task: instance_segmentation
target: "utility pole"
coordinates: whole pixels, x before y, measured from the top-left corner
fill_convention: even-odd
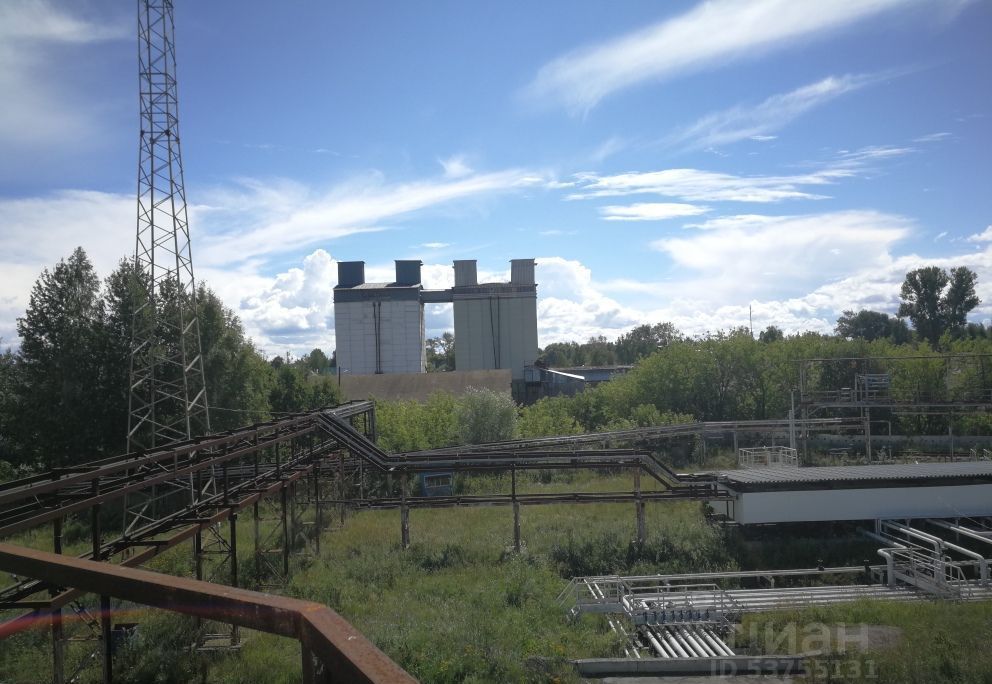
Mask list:
[[[138,49],[140,105],[140,133],[137,196],[137,226],[134,258],[135,282],[130,369],[128,451],[138,451],[210,432],[209,414],[198,323],[196,294],[180,148],[173,11],[173,0],[138,0]]]

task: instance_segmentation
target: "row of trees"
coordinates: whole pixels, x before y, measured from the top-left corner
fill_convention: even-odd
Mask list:
[[[21,465],[51,467],[121,453],[126,449],[132,311],[137,287],[132,263],[123,259],[116,270],[101,283],[84,251],[80,248],[41,275],[31,291],[28,308],[16,325],[22,342],[16,353],[8,349],[0,355],[0,461]],[[201,284],[196,297],[212,431],[218,431],[271,418],[273,414],[298,411],[338,402],[338,389],[331,376],[312,372],[315,364],[325,369],[330,363],[319,349],[293,363],[268,363],[255,348],[232,311],[208,288]]]
[[[840,338],[870,340],[886,339],[896,344],[908,343],[915,339],[928,342],[933,349],[946,348],[951,339],[984,337],[992,333],[982,325],[967,323],[967,315],[981,303],[976,294],[977,274],[965,267],[953,268],[949,271],[931,265],[907,273],[901,288],[901,303],[897,316],[870,310],[844,311],[837,321],[835,332]],[[552,367],[589,366],[631,364],[673,344],[689,339],[670,322],[651,325],[641,325],[612,341],[603,336],[594,337],[583,343],[573,342],[551,343],[543,351],[537,363]],[[784,332],[775,326],[770,326],[758,333],[758,341],[769,343],[784,339]]]

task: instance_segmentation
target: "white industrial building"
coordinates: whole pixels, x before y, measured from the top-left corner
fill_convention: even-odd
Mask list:
[[[538,349],[536,302],[535,263],[533,259],[511,260],[511,279],[509,283],[478,283],[476,261],[455,261],[455,286],[451,291],[454,312],[455,346],[455,363],[458,370],[510,369],[514,380],[523,380],[525,366],[533,364],[537,357]]]
[[[710,502],[715,511],[741,524],[860,520],[975,517],[992,516],[992,461],[820,467],[799,467],[777,466],[729,470],[718,473],[718,488],[732,495],[732,500]]]
[[[366,283],[363,262],[338,262],[338,283],[334,290],[335,327],[338,366],[352,375],[424,372],[425,366],[424,303],[452,303],[454,312],[455,364],[458,371],[510,369],[513,382],[523,382],[525,367],[534,363],[538,353],[535,269],[534,259],[511,260],[511,278],[509,283],[478,283],[476,260],[454,261],[455,287],[445,290],[426,290],[421,286],[421,261],[396,261],[396,280],[391,283]]]
[[[337,364],[352,374],[412,373],[423,372],[425,365],[424,329],[423,305],[420,300],[421,261],[396,261],[396,281],[392,283],[365,283],[363,262],[342,262],[338,264],[339,279],[334,291],[334,302]]]

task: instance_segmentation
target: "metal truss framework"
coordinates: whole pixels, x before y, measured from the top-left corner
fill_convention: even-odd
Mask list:
[[[0,485],[0,538],[51,524],[53,551],[71,562],[91,560],[133,568],[186,541],[192,541],[195,577],[221,580],[237,587],[244,571],[238,565],[238,523],[244,511],[252,509],[254,586],[264,589],[281,587],[291,572],[290,556],[295,548],[304,553],[319,553],[320,534],[336,516],[343,525],[347,510],[366,508],[399,508],[402,546],[410,544],[409,510],[420,507],[510,505],[514,513],[514,547],[521,549],[520,508],[525,505],[625,502],[634,503],[637,540],[646,539],[645,506],[648,501],[682,500],[711,501],[725,497],[711,477],[678,475],[646,450],[594,448],[619,442],[723,435],[727,431],[785,431],[787,421],[707,423],[489,445],[425,453],[387,454],[375,445],[375,415],[373,402],[352,402],[339,407],[297,415],[220,434],[61,469]],[[0,610],[25,610],[29,613],[0,624],[0,637],[45,621],[52,627],[55,681],[61,683],[66,668],[63,611],[82,598],[84,586],[46,583],[42,574],[28,575],[0,591]],[[633,474],[633,489],[620,492],[537,494],[517,492],[518,470],[617,469]],[[457,472],[502,472],[510,475],[510,493],[475,496],[413,497],[410,476],[438,470]],[[105,682],[111,679],[111,594],[100,596],[100,609],[91,622],[100,635]],[[63,553],[63,528],[68,523],[90,527],[90,549],[73,559]],[[142,514],[118,520],[112,503],[127,498],[141,502]],[[843,420],[812,421],[809,429],[846,430]],[[657,481],[662,490],[641,488],[642,475]],[[0,569],[17,572],[20,565],[0,563]],[[237,642],[236,629],[224,639],[225,644]],[[208,640],[200,645],[209,648],[217,642]]]
[[[172,0],[138,0],[138,45],[140,100],[140,135],[137,196],[137,226],[134,258],[135,290],[133,314],[129,402],[128,451],[149,449],[211,431],[198,324],[195,286],[180,146]]]
[[[855,416],[862,422],[867,460],[873,460],[871,426],[881,414],[927,416],[956,416],[992,412],[992,378],[988,375],[992,365],[992,354],[941,354],[892,357],[850,357],[805,359],[800,362],[799,406],[804,424],[816,416],[844,416],[849,420]],[[951,438],[951,456],[954,452],[952,426],[948,420],[948,433]],[[808,433],[803,432],[804,452],[808,455]]]

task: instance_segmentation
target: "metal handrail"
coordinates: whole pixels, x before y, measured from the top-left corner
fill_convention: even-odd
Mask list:
[[[372,684],[415,682],[413,678],[336,612],[321,604],[121,566],[81,559],[0,543],[0,570],[35,578],[57,586],[70,586],[80,590],[118,598],[179,613],[207,618],[298,640],[303,648],[305,678],[312,678],[314,668],[305,666],[312,653],[321,660],[335,680]],[[8,635],[0,631],[0,639]]]

